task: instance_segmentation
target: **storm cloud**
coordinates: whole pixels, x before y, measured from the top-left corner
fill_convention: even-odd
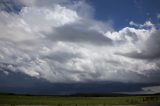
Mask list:
[[[94,18],[93,8],[84,1],[46,0],[14,0],[14,4],[12,3],[12,8],[16,4],[20,4],[20,10],[11,9],[9,11],[4,8],[9,8],[8,5],[0,10],[0,71],[2,71],[8,75],[12,72],[24,74],[37,79],[44,79],[52,83],[56,83],[61,82],[65,83],[82,82],[108,81],[148,83],[158,83],[160,80],[157,75],[160,73],[159,61],[160,53],[160,33],[156,26],[149,21],[142,24],[129,23],[134,27],[126,27],[118,31],[114,30],[111,23],[99,21]],[[13,10],[17,12],[10,12]]]

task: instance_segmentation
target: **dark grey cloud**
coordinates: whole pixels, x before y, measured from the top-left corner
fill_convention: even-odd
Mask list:
[[[15,72],[15,69],[16,65],[9,63],[0,62],[0,71],[7,75],[10,74],[8,73],[14,70]]]
[[[12,72],[8,75],[6,75],[0,72],[0,92],[5,92],[21,94],[26,94],[45,95],[67,95],[83,93],[104,94],[118,92],[128,92],[130,93],[140,91],[143,89],[153,89],[149,86],[157,86],[160,84],[156,83],[125,83],[109,81],[92,82],[82,83],[51,83],[42,79],[38,79],[30,77],[22,73],[16,73]]]
[[[90,28],[92,26],[85,25],[84,23],[80,24],[76,23],[74,24],[68,24],[61,27],[55,28],[52,33],[49,34],[49,39],[53,41],[63,41],[67,42],[80,43],[90,43],[94,45],[110,45],[112,44],[112,40],[109,38],[105,36],[101,33],[95,30]]]
[[[22,8],[24,5],[16,0],[1,0],[0,3],[0,11],[5,11],[11,13],[19,13]]]

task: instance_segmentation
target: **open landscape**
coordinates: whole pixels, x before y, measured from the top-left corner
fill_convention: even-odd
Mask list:
[[[160,0],[0,0],[0,106],[160,106]]]
[[[160,96],[133,96],[115,97],[88,97],[86,96],[82,97],[64,96],[33,96],[15,95],[0,95],[0,106],[29,106],[27,105],[36,106],[105,106],[122,105],[133,105],[140,106],[138,105],[147,106],[156,106],[160,105]]]

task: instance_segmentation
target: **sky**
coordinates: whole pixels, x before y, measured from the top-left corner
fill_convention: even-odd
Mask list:
[[[134,93],[144,94],[153,93],[160,93],[160,7],[157,5],[160,4],[160,0],[1,0],[0,3],[0,92],[5,92],[23,94],[34,94],[39,95],[43,94],[48,95],[61,95],[81,93]]]

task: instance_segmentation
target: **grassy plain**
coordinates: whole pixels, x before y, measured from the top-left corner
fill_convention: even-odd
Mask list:
[[[33,105],[50,106],[103,106],[120,105],[126,105],[143,104],[160,104],[160,96],[134,96],[116,97],[68,97],[50,96],[31,96],[13,95],[0,95],[0,106],[3,105],[9,106],[26,105]]]

